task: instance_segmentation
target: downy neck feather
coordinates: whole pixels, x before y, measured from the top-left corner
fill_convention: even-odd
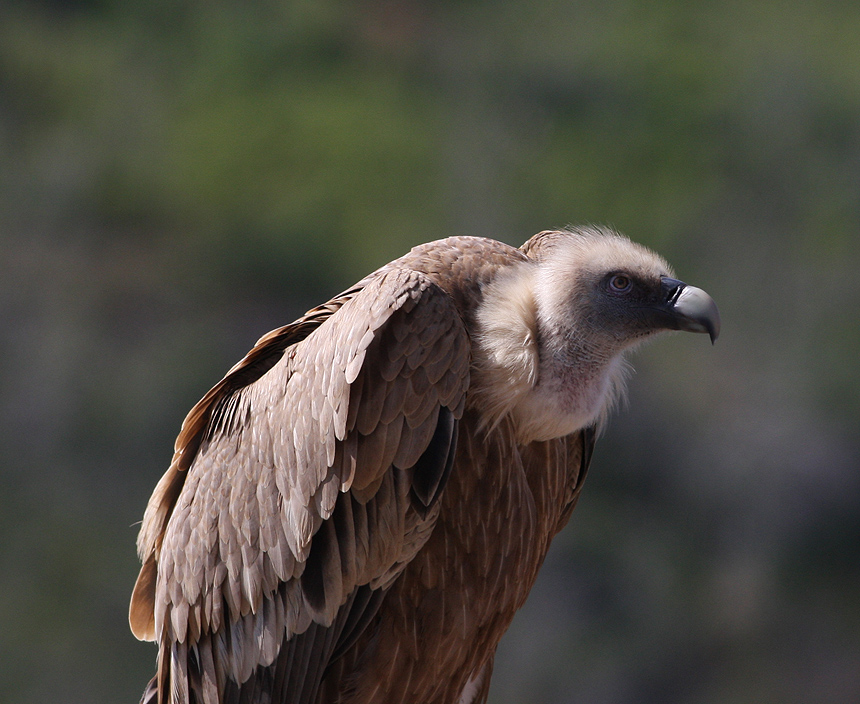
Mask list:
[[[483,427],[493,429],[506,415],[511,417],[519,443],[550,440],[594,424],[601,426],[617,401],[623,397],[628,368],[619,350],[606,351],[590,344],[586,335],[573,335],[556,321],[553,308],[559,295],[553,296],[553,305],[539,298],[552,280],[537,262],[524,262],[490,285],[477,312],[477,334],[475,338],[473,379],[471,404],[481,412]]]

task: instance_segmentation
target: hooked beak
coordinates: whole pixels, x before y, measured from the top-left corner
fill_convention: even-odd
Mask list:
[[[669,277],[662,277],[662,290],[665,294],[664,303],[661,307],[665,315],[664,322],[668,328],[685,331],[708,333],[713,344],[719,335],[720,329],[720,315],[715,302],[705,291]]]

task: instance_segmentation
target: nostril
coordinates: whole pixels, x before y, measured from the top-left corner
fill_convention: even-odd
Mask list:
[[[686,286],[686,284],[682,281],[668,277],[662,277],[661,281],[666,303],[673,306],[677,301]]]
[[[667,300],[668,303],[674,305],[677,301],[681,294],[684,288],[682,284],[676,286],[670,290]]]

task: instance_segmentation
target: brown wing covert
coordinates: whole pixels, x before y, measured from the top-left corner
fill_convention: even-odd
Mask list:
[[[297,323],[270,334],[242,362],[192,410],[180,436],[173,464],[157,487],[145,519],[140,543],[145,563],[132,601],[131,620],[139,636],[157,636],[161,643],[158,682],[164,700],[185,701],[189,686],[199,701],[214,702],[227,681],[256,687],[258,677],[297,677],[278,665],[280,652],[300,647],[307,675],[319,678],[341,635],[354,639],[368,604],[379,603],[367,593],[386,589],[426,540],[435,521],[434,501],[452,464],[457,421],[462,415],[469,370],[469,341],[459,314],[446,294],[421,274],[408,270],[388,270]],[[315,692],[315,684],[303,682],[301,698],[303,702]]]

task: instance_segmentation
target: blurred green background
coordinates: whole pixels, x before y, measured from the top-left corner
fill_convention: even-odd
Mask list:
[[[831,0],[648,2],[438,0],[433,2],[208,0],[4,0],[0,13],[0,702],[136,702],[154,667],[155,648],[135,641],[126,627],[127,602],[138,570],[133,541],[149,493],[169,462],[173,440],[186,411],[258,338],[420,242],[454,234],[491,236],[516,245],[541,229],[588,222],[610,224],[666,255],[682,278],[708,290],[722,306],[723,335],[713,349],[702,336],[668,336],[636,355],[629,402],[599,444],[580,506],[555,544],[533,594],[500,647],[490,702],[625,704],[860,702],[860,369],[860,3]]]

